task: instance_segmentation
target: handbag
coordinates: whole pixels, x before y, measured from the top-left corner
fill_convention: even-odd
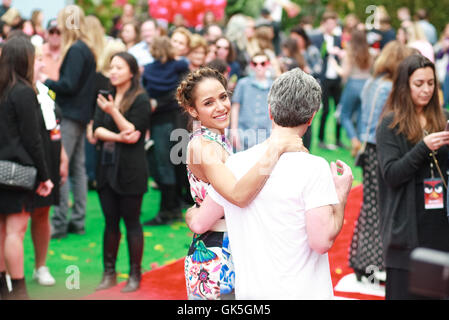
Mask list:
[[[37,174],[37,169],[32,166],[26,166],[19,164],[15,162],[4,160],[0,160],[0,187],[5,189],[14,190],[26,190],[31,191],[35,186]]]
[[[373,119],[373,115],[376,101],[380,90],[382,86],[380,84],[376,89],[370,112],[370,114],[366,131],[365,139],[362,144],[361,148],[358,151],[355,157],[355,165],[359,167],[363,167],[366,161],[367,157],[366,149],[368,136],[371,123]],[[370,84],[370,86],[371,86],[374,81],[373,80]]]

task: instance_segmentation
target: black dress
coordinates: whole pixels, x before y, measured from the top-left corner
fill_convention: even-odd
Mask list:
[[[37,183],[48,180],[50,176],[45,157],[42,139],[40,134],[41,128],[40,119],[40,108],[34,90],[20,81],[13,86],[5,97],[0,103],[0,159],[13,161],[25,165],[35,166],[37,169]],[[20,213],[24,209],[30,212],[33,208],[33,191],[16,191],[0,188],[0,214]]]
[[[40,208],[55,205],[59,205],[60,190],[59,186],[61,177],[60,176],[61,142],[61,135],[60,126],[62,115],[60,108],[55,104],[55,112],[57,127],[52,130],[46,130],[45,123],[41,114],[41,134],[47,163],[49,168],[50,178],[54,185],[54,186],[50,194],[46,197],[42,197],[34,193],[34,208]]]

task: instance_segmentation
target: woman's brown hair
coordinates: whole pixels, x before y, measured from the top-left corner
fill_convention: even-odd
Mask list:
[[[4,43],[0,57],[0,100],[5,99],[9,90],[19,81],[20,81],[33,88],[34,69],[35,49],[34,47],[28,39],[24,37],[13,37]]]
[[[414,53],[416,49],[413,49],[402,44],[399,41],[395,40],[389,42],[383,49],[374,64],[373,71],[373,77],[377,77],[381,75],[385,75],[388,80],[392,80],[395,78],[397,69],[399,64],[407,57]]]
[[[419,142],[423,137],[423,129],[430,133],[432,133],[444,130],[446,122],[446,118],[440,105],[438,93],[438,82],[435,72],[435,66],[429,59],[419,54],[413,54],[402,61],[398,68],[396,77],[394,80],[393,87],[384,109],[383,116],[392,112],[394,115],[390,128],[397,128],[397,133],[405,135],[409,141],[415,144]],[[427,124],[422,128],[417,114],[415,105],[412,99],[409,81],[412,74],[417,70],[422,68],[431,68],[433,72],[434,76],[435,85],[433,94],[428,105],[424,107],[423,112]]]
[[[174,51],[169,38],[166,36],[158,36],[157,38],[156,36],[152,42],[150,49],[150,52],[154,59],[159,61],[163,64],[167,62],[175,59],[175,56]]]
[[[349,43],[349,53],[351,61],[355,61],[356,65],[362,70],[366,70],[370,68],[372,59],[369,50],[369,46],[366,39],[366,32],[355,29],[351,34],[351,39]]]
[[[111,61],[115,57],[119,57],[123,59],[127,64],[129,68],[131,73],[133,76],[131,80],[131,84],[129,88],[124,95],[119,107],[120,112],[123,114],[128,111],[131,106],[134,102],[137,96],[143,93],[144,89],[141,87],[140,80],[140,73],[138,64],[136,60],[132,55],[127,52],[119,52],[112,56]]]

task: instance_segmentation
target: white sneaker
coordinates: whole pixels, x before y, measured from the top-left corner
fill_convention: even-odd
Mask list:
[[[48,267],[47,266],[43,266],[33,272],[33,280],[36,280],[40,285],[45,286],[52,286],[55,284],[55,280],[52,275],[51,275]]]

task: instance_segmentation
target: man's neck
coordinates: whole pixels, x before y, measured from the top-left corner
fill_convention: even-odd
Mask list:
[[[288,134],[297,134],[301,137],[303,137],[306,132],[308,128],[308,125],[306,124],[295,127],[283,127],[278,125],[273,122],[272,132],[279,131]]]

